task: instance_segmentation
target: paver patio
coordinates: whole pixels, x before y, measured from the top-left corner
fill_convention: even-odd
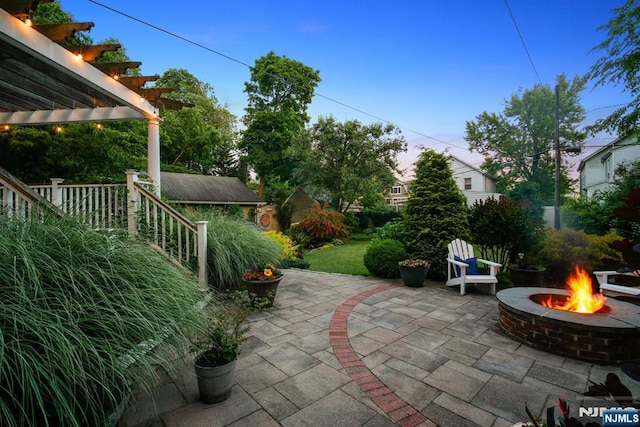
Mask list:
[[[429,281],[421,288],[405,288],[400,281],[287,269],[272,310],[251,316],[252,330],[238,362],[232,396],[225,402],[212,405],[199,402],[195,373],[191,361],[177,361],[170,367],[159,367],[158,393],[154,399],[144,398],[133,400],[119,423],[120,427],[147,426],[161,427],[238,426],[429,426],[487,426],[506,427],[527,419],[524,407],[526,401],[533,413],[542,413],[544,408],[557,405],[558,397],[566,398],[575,417],[581,403],[602,406],[595,400],[583,402],[583,394],[590,381],[604,382],[607,372],[615,372],[638,400],[640,384],[627,376],[617,367],[596,365],[545,353],[517,343],[503,335],[497,325],[498,303],[494,296],[472,291],[461,297],[457,289]]]

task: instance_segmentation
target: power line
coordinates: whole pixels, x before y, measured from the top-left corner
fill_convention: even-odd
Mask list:
[[[505,5],[507,9],[512,20],[518,35],[521,41],[525,51],[531,64],[531,65],[540,85],[543,84],[534,63],[526,44],[524,39],[521,33],[515,18],[509,5],[508,0],[505,0]]]
[[[244,66],[251,70],[253,67],[245,62],[196,42],[192,40],[133,16],[111,7],[103,4],[95,0],[88,0],[92,3],[132,20],[173,37],[207,51]],[[364,115],[391,125],[396,126],[407,131],[423,137],[446,145],[455,148],[467,150],[467,148],[439,139],[415,130],[395,124],[388,120],[342,102],[330,97],[316,92],[315,95],[319,97]],[[279,76],[273,76],[279,78]]]

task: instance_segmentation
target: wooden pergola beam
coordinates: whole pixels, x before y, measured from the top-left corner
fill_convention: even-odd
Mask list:
[[[10,14],[20,18],[29,16],[36,8],[39,4],[44,3],[49,3],[55,0],[2,0],[1,8]]]
[[[120,77],[118,81],[130,89],[135,90],[136,88],[140,88],[146,84],[146,83],[151,81],[155,81],[159,79],[159,75],[155,75],[151,76],[124,76]]]
[[[142,64],[141,62],[129,61],[131,62],[107,63],[93,63],[92,65],[104,73],[113,76],[120,76],[125,73],[130,69],[134,69],[139,68]]]
[[[51,24],[34,25],[33,27],[48,38],[57,43],[69,40],[78,32],[88,31],[95,26],[93,22],[83,22],[81,23],[73,23]]]
[[[121,48],[121,44],[107,44],[103,45],[77,46],[65,46],[66,49],[73,53],[77,55],[82,55],[82,59],[87,62],[93,62],[102,57],[105,52],[112,52],[116,51]]]

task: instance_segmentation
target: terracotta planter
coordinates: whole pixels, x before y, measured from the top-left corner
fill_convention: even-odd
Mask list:
[[[242,280],[245,285],[249,296],[253,304],[256,298],[265,299],[268,301],[268,306],[271,307],[272,306],[277,292],[278,286],[283,277],[283,276],[276,279],[267,281],[254,281]]]
[[[234,381],[234,373],[236,364],[236,360],[221,366],[211,367],[198,365],[198,359],[196,359],[195,368],[200,396],[200,400],[205,403],[216,403],[221,402],[230,397]]]
[[[428,272],[428,267],[404,267],[400,266],[400,271],[401,277],[405,285],[409,287],[422,287],[425,280]]]
[[[545,287],[545,276],[546,268],[538,269],[535,270],[531,269],[523,269],[511,267],[509,268],[512,285],[515,287]]]

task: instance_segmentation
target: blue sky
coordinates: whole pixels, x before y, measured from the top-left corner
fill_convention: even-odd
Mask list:
[[[133,60],[142,61],[142,74],[161,74],[169,68],[185,68],[201,80],[212,84],[219,100],[239,117],[243,116],[246,99],[243,89],[251,74],[246,66],[270,51],[298,60],[320,71],[321,82],[309,111],[313,121],[320,115],[333,115],[340,121],[355,119],[367,124],[382,119],[400,126],[411,150],[401,157],[402,166],[409,167],[419,151],[415,147],[422,145],[441,151],[446,150],[474,165],[479,165],[483,158],[468,151],[464,138],[465,123],[484,111],[499,113],[504,110],[504,101],[519,90],[532,88],[538,80],[504,0],[326,0],[290,1],[244,0],[178,2],[161,0],[150,1],[98,0],[102,4],[206,47],[199,47],[152,28],[87,0],[61,0],[62,7],[78,21],[91,21],[96,24],[90,34],[96,42],[109,37],[117,37]],[[610,20],[613,8],[624,0],[509,0],[509,4],[542,83],[553,87],[557,74],[564,73],[569,77],[585,74],[599,56],[589,51],[606,37],[597,28]],[[619,87],[593,88],[591,84],[582,94],[582,103],[588,114],[585,126],[613,111],[609,106],[627,102],[629,98]],[[583,156],[612,139],[608,134],[586,140],[589,147]],[[211,49],[234,59],[228,59],[211,51]],[[327,100],[333,99],[352,108]]]

